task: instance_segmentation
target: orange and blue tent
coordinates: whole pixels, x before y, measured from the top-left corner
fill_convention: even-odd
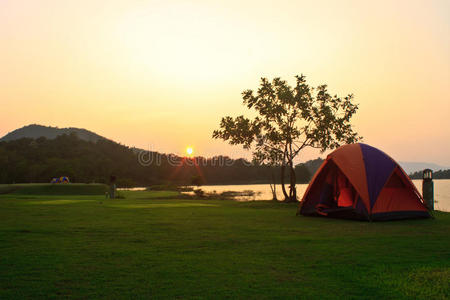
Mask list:
[[[421,195],[411,180],[401,167],[388,155],[376,148],[362,143],[343,145],[328,155],[313,177],[300,203],[297,214],[312,216],[321,216],[375,221],[416,218],[429,218],[430,214]]]
[[[66,176],[62,176],[58,178],[57,177],[53,178],[52,177],[51,183],[70,183],[70,181],[68,177]]]
[[[59,178],[59,182],[62,183],[70,183],[69,178],[67,176],[63,176]]]

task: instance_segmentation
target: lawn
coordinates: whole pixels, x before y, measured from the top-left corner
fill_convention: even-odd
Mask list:
[[[104,195],[108,190],[108,186],[104,184],[79,184],[81,183],[62,184],[37,183],[35,184],[0,184],[0,194],[27,195],[71,195],[75,194],[82,195]]]
[[[181,199],[176,192],[124,192],[125,199],[109,200],[103,195],[34,195],[30,193],[0,194],[0,299],[45,298],[256,298],[332,298],[377,299],[396,298],[442,299],[450,297],[450,213],[436,213],[436,219],[375,223],[295,216],[296,205],[268,201],[250,202]]]

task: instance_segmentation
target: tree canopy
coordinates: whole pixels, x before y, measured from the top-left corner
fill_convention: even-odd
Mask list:
[[[343,97],[333,96],[328,92],[327,85],[320,85],[316,89],[307,84],[305,76],[296,76],[295,86],[291,87],[286,81],[276,77],[271,81],[265,78],[261,78],[259,89],[255,92],[249,89],[242,92],[243,103],[247,108],[256,112],[256,117],[250,118],[243,116],[232,117],[228,116],[221,118],[220,129],[213,131],[213,138],[222,139],[233,145],[241,145],[246,149],[252,150],[254,160],[272,165],[281,164],[282,182],[286,165],[289,169],[290,181],[290,190],[288,196],[283,186],[286,200],[294,202],[297,198],[295,185],[296,181],[294,160],[305,147],[318,148],[321,152],[336,148],[343,144],[355,143],[362,138],[355,132],[350,122],[352,117],[358,109],[358,105],[353,103],[353,94]]]

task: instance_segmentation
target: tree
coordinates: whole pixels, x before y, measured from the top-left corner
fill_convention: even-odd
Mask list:
[[[278,151],[274,151],[268,148],[267,151],[258,151],[254,153],[253,158],[253,164],[257,166],[262,165],[270,168],[271,172],[271,176],[269,184],[272,194],[272,201],[278,201],[277,197],[276,188],[276,182],[274,174],[276,167],[280,166],[281,160],[281,156]]]
[[[294,160],[304,148],[309,147],[318,149],[322,152],[336,148],[343,144],[353,143],[361,139],[351,126],[350,119],[357,111],[358,105],[352,103],[353,95],[349,93],[346,97],[330,96],[326,85],[321,85],[316,88],[307,85],[305,76],[296,76],[296,85],[292,87],[279,78],[274,78],[271,82],[265,78],[261,78],[260,86],[256,93],[251,90],[242,91],[243,103],[248,109],[253,109],[258,115],[252,119],[248,118],[242,115],[234,118],[229,116],[222,118],[220,125],[220,129],[213,132],[213,138],[222,139],[233,145],[241,145],[246,149],[252,149],[254,160],[273,162],[281,158],[281,182],[286,201],[297,201],[296,184]],[[284,180],[286,168],[288,169],[290,183],[288,196],[285,188]]]
[[[299,164],[295,166],[295,170],[297,181],[297,182],[302,183],[308,183],[311,179],[311,174],[305,164]]]
[[[197,175],[195,175],[191,177],[191,184],[196,186],[199,187],[203,184],[203,180],[201,176]]]

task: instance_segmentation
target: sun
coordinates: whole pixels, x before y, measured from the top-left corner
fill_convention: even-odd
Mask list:
[[[190,157],[194,152],[194,151],[192,147],[188,147],[186,148],[186,152]]]

